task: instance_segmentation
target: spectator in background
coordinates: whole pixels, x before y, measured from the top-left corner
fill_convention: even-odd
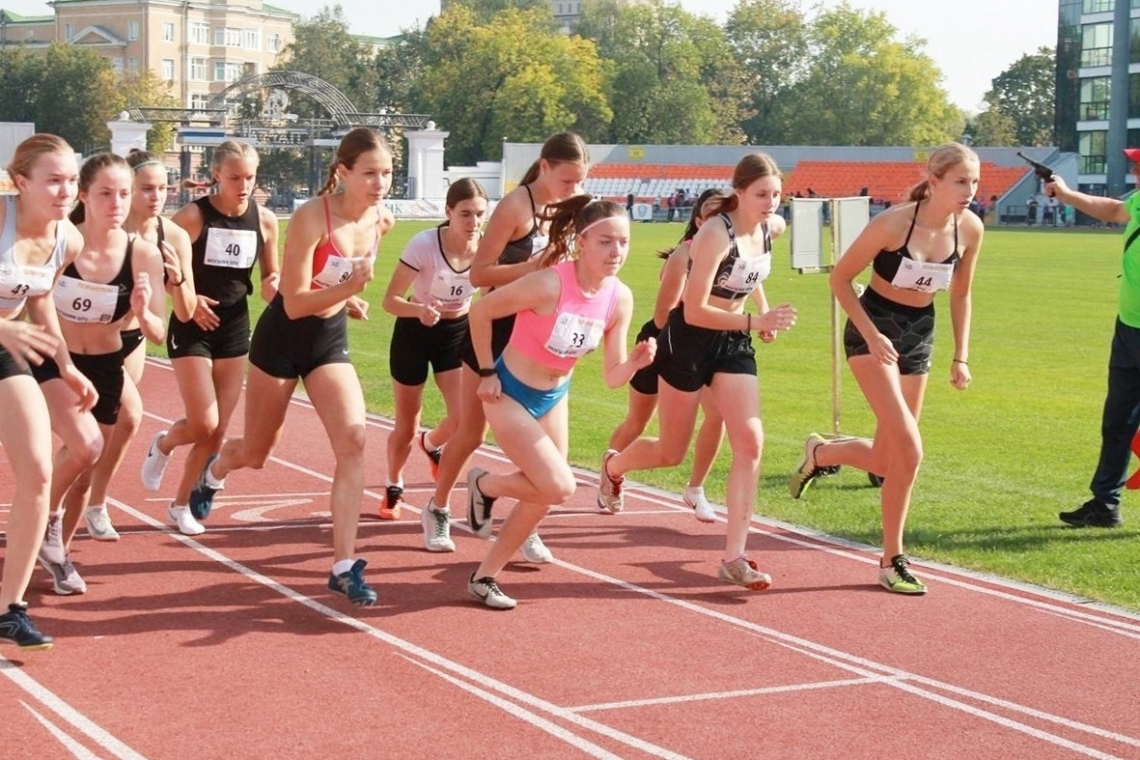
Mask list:
[[[633,211],[635,200],[635,196],[631,188],[627,195],[626,202],[626,209],[628,217],[631,219],[633,218]]]
[[[1027,207],[1026,226],[1033,226],[1036,222],[1039,203],[1035,195],[1031,195],[1028,200]]]

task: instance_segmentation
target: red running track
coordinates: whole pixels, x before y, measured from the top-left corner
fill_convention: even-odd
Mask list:
[[[149,415],[113,488],[112,513],[124,538],[114,545],[78,537],[72,553],[90,587],[86,596],[56,597],[45,572],[37,568],[29,594],[37,622],[58,641],[51,652],[21,654],[14,646],[0,649],[0,752],[3,758],[85,757],[223,758],[248,757],[774,757],[1043,758],[1140,756],[1140,617],[931,565],[920,567],[931,593],[922,599],[893,596],[875,586],[875,554],[757,518],[750,550],[775,580],[774,588],[761,594],[727,587],[713,577],[723,542],[723,526],[698,524],[673,494],[629,488],[626,513],[611,517],[593,509],[595,475],[581,471],[579,493],[544,523],[542,533],[557,559],[551,566],[511,564],[499,580],[521,603],[513,612],[493,612],[468,599],[464,585],[486,546],[456,524],[457,554],[426,553],[415,510],[394,524],[364,519],[358,546],[381,602],[370,610],[353,608],[325,588],[331,557],[327,505],[332,459],[314,411],[303,399],[293,404],[281,447],[265,470],[233,473],[203,536],[190,540],[164,526],[165,510],[185,453],[176,454],[159,498],[142,490],[137,473],[147,442],[181,407],[168,365],[151,361],[143,385]],[[383,487],[386,420],[373,417],[368,427],[368,513],[373,515]],[[407,497],[421,505],[430,491],[425,460],[413,451]],[[478,464],[504,469],[503,457],[486,448]],[[12,490],[6,463],[0,466],[1,495]],[[452,512],[463,512],[459,490]]]

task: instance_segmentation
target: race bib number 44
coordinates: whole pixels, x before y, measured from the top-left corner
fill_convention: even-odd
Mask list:
[[[545,347],[553,355],[565,358],[573,357],[578,358],[596,349],[600,343],[604,330],[604,325],[602,321],[569,313],[561,313],[556,321]]]
[[[75,323],[110,323],[114,315],[119,295],[119,286],[88,282],[63,275],[57,283],[53,292],[53,300],[60,317]]]
[[[931,293],[949,289],[953,268],[952,264],[918,262],[907,258],[902,258],[897,272],[891,283],[895,288]]]
[[[249,230],[233,230],[217,228],[208,228],[205,252],[205,264],[211,266],[240,269],[248,269],[252,267],[257,255],[257,232]]]

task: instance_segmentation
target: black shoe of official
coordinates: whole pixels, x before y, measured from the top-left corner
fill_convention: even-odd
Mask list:
[[[1123,526],[1123,521],[1118,507],[1110,507],[1095,499],[1091,499],[1075,510],[1059,513],[1059,519],[1069,525],[1075,527],[1100,527],[1111,528]]]

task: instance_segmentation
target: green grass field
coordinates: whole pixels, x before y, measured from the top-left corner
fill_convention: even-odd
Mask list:
[[[946,297],[940,297],[936,354],[922,419],[925,457],[916,488],[907,531],[907,550],[915,556],[1037,584],[1140,610],[1140,516],[1136,496],[1125,496],[1125,528],[1073,530],[1062,526],[1055,514],[1084,502],[1097,455],[1108,351],[1115,316],[1120,233],[989,229],[976,275],[970,364],[974,380],[966,393],[950,388],[948,368],[953,348]],[[811,431],[829,432],[831,411],[830,298],[824,275],[801,275],[789,269],[788,236],[777,242],[777,263],[766,285],[769,303],[791,302],[800,311],[797,326],[772,345],[756,344],[766,437],[757,510],[765,515],[877,547],[880,537],[878,495],[861,472],[847,470],[818,482],[801,502],[788,497],[785,478],[800,457],[804,438]],[[376,279],[366,294],[373,305],[371,321],[351,325],[353,353],[371,411],[390,416],[393,402],[386,360],[393,321],[379,308],[388,277],[406,241],[428,224],[403,220],[383,243]],[[626,391],[604,388],[597,354],[579,363],[571,399],[571,462],[595,470],[612,428],[625,416]],[[634,226],[632,254],[621,275],[635,294],[634,331],[652,311],[659,265],[653,253],[676,242],[681,224],[642,224]],[[875,423],[845,365],[841,378],[842,432],[869,435]],[[680,492],[688,473],[687,464],[674,469],[635,474],[637,481]],[[724,449],[708,483],[710,498],[721,504],[730,453]],[[427,393],[424,422],[437,420],[443,408],[437,394]],[[383,469],[384,452],[372,451],[370,467]]]

